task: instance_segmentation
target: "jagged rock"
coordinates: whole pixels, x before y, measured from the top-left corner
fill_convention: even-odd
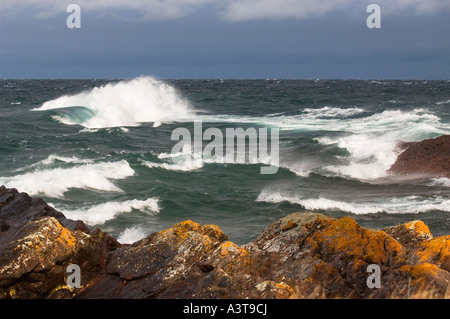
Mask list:
[[[433,238],[427,226],[422,221],[414,221],[380,230],[365,229],[349,216],[338,219],[315,213],[297,213],[286,216],[269,225],[253,242],[240,246],[231,242],[218,226],[201,225],[192,221],[181,222],[165,230],[155,233],[131,245],[122,245],[100,230],[89,231],[82,222],[73,222],[43,203],[17,191],[0,188],[0,298],[218,298],[222,299],[265,298],[406,298],[416,296],[431,298],[447,297],[450,280],[450,236]],[[66,283],[66,269],[72,263],[81,267],[81,288],[71,289]],[[381,271],[381,288],[370,288],[367,283],[369,265],[377,265]]]
[[[395,175],[420,175],[436,177],[450,177],[450,135],[445,135],[432,139],[428,139],[415,143],[409,143],[403,144],[399,147],[404,150],[399,154],[395,163],[391,167],[388,172]]]
[[[71,264],[79,264],[83,269],[83,280],[87,281],[93,276],[97,276],[99,271],[105,268],[106,252],[114,246],[115,241],[110,235],[95,231],[91,233],[85,232],[88,228],[82,222],[66,219],[63,214],[46,205],[41,199],[32,199],[26,194],[0,187],[0,214],[3,223],[8,225],[0,234],[0,297],[29,298],[45,298],[50,297],[55,289],[62,286],[66,290],[70,290],[65,281],[67,267]]]
[[[3,225],[15,227],[26,221],[39,219],[45,217],[54,217],[60,222],[62,226],[66,227],[72,230],[80,230],[85,232],[89,231],[88,227],[81,221],[74,221],[66,218],[63,213],[57,211],[53,208],[45,203],[41,198],[31,198],[25,193],[20,193],[15,189],[8,189],[4,186],[0,186],[0,227]]]
[[[388,270],[401,265],[405,251],[401,245],[383,231],[365,229],[358,225],[354,219],[346,217],[337,220],[321,214],[305,213],[289,215],[272,224],[252,243],[246,246],[251,254],[257,255],[257,260],[270,260],[270,268],[265,272],[275,278],[279,278],[305,295],[314,295],[320,286],[319,294],[325,298],[344,297],[359,298],[375,293],[366,286],[367,268],[370,264],[378,264],[381,268],[384,275],[388,274]]]

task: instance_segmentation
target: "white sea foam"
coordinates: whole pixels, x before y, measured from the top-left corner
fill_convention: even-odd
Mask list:
[[[441,122],[439,117],[434,114],[430,111],[425,109],[415,109],[410,111],[392,110],[388,110],[370,115],[366,116],[359,116],[355,118],[352,116],[365,114],[364,110],[360,108],[339,108],[323,107],[325,108],[315,109],[310,108],[304,109],[302,114],[258,117],[227,115],[197,115],[197,119],[204,122],[237,123],[255,124],[270,127],[276,127],[282,130],[315,131],[323,131],[346,132],[356,134],[362,134],[386,132],[395,132],[397,139],[412,140],[422,139],[425,134],[449,134],[450,130],[446,124]]]
[[[302,165],[292,164],[285,165],[281,164],[280,167],[288,169],[290,171],[296,175],[300,177],[307,177],[311,174],[312,170],[308,170],[302,167]]]
[[[144,122],[154,122],[156,126],[164,122],[192,119],[194,114],[188,103],[173,87],[168,84],[149,77],[140,77],[132,80],[113,83],[71,96],[64,96],[46,102],[35,111],[52,110],[78,106],[83,109],[74,109],[79,115],[71,114],[55,115],[55,119],[65,124],[78,124],[90,129],[125,126],[137,126]]]
[[[349,163],[344,165],[330,166],[325,168],[330,171],[339,175],[348,176],[354,178],[366,180],[375,179],[386,176],[388,170],[396,160],[397,156],[395,150],[397,143],[396,135],[388,133],[383,135],[369,134],[358,134],[341,137],[325,137],[316,139],[319,143],[324,145],[335,144],[340,148],[346,149],[350,154]]]
[[[64,193],[73,188],[103,190],[101,191],[118,192],[122,191],[110,180],[120,180],[134,175],[134,171],[126,160],[115,162],[105,162],[93,164],[86,164],[68,168],[41,169],[11,177],[0,177],[0,184],[4,184],[8,187],[13,187],[19,189],[32,195],[45,195],[51,197],[63,197]]]
[[[164,162],[160,163],[156,163],[148,161],[143,161],[142,163],[149,168],[160,168],[171,171],[183,171],[181,172],[193,171],[197,170],[203,167],[205,162],[201,159],[191,159],[186,157],[185,159],[176,163],[170,163]]]
[[[158,198],[150,198],[146,200],[139,200],[135,199],[122,202],[109,202],[96,205],[75,210],[70,210],[58,208],[56,209],[62,210],[67,218],[77,220],[81,220],[90,225],[98,225],[103,224],[108,221],[114,219],[118,214],[129,213],[135,210],[141,211],[148,214],[153,215],[160,211]]]
[[[438,102],[437,101],[436,105],[449,104],[450,104],[450,98],[449,100]]]
[[[267,165],[271,164],[271,156],[257,156],[249,158],[248,154],[245,154],[245,158],[238,158],[235,155],[235,161],[227,163],[226,157],[217,156],[211,156],[211,154],[201,154],[186,152],[187,153],[180,152],[175,153],[160,153],[157,157],[163,162],[141,161],[142,164],[150,168],[159,168],[171,171],[178,171],[185,172],[198,170],[202,168],[207,164],[232,164],[237,163],[241,164],[256,165],[264,164]],[[300,170],[296,170],[295,168],[287,168],[289,169],[297,174],[301,174]]]
[[[141,161],[144,165],[150,168],[160,168],[171,171],[180,171],[185,172],[190,171],[194,171],[202,168],[206,162],[201,155],[195,153],[183,152],[179,152],[175,153],[160,153],[157,157],[163,162],[157,163],[149,161]]]
[[[376,179],[387,176],[387,170],[395,163],[397,156],[396,147],[399,141],[416,141],[430,136],[430,134],[448,134],[450,131],[446,126],[441,123],[439,117],[423,109],[416,109],[410,112],[394,111],[386,111],[367,117],[355,120],[342,122],[342,127],[346,127],[349,133],[354,133],[343,136],[326,135],[315,139],[322,145],[330,145],[335,144],[340,148],[347,150],[350,154],[347,164],[325,167],[331,172],[341,175],[364,180]]]
[[[270,192],[264,191],[258,196],[257,201],[261,202],[278,203],[286,201],[294,204],[298,204],[304,207],[308,210],[325,210],[329,209],[338,210],[344,211],[356,214],[365,214],[378,213],[383,211],[383,209],[379,207],[374,206],[351,203],[347,203],[342,201],[337,201],[324,198],[312,199],[300,199],[302,198],[280,193],[282,192]]]
[[[416,196],[411,196],[400,198],[394,198],[382,203],[370,203],[372,202],[361,203],[341,201],[329,199],[323,197],[319,198],[309,198],[305,199],[298,196],[279,191],[271,191],[266,189],[261,192],[256,201],[272,203],[280,203],[285,201],[290,203],[302,205],[307,210],[338,210],[355,214],[372,214],[384,212],[391,214],[421,213],[436,210],[438,210],[450,212],[450,200],[443,197],[437,196],[433,198],[423,198]]]
[[[342,108],[325,106],[325,107],[317,109],[311,108],[307,108],[303,109],[304,116],[312,118],[337,118],[348,117],[360,114],[365,112],[365,110],[361,108],[354,107],[350,108]]]
[[[120,233],[117,239],[117,241],[121,243],[122,244],[131,244],[140,240],[144,238],[148,235],[140,226],[134,226],[132,227],[127,228],[122,232]]]
[[[450,180],[449,178],[445,178],[441,177],[443,178],[435,178],[431,180],[430,186],[439,186],[450,187]]]

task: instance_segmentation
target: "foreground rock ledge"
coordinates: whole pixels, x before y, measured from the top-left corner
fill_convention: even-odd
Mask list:
[[[91,231],[80,221],[69,220],[39,199],[33,199],[17,190],[0,187],[0,298],[236,298],[411,298],[417,296],[421,298],[447,298],[450,275],[450,236],[434,238],[425,224],[420,221],[414,221],[381,230],[364,229],[349,217],[334,219],[322,214],[306,213],[291,214],[269,225],[254,242],[239,246],[228,240],[226,235],[216,226],[199,224],[192,221],[181,222],[168,229],[155,233],[131,245],[122,245],[109,235],[97,229]],[[81,288],[71,289],[66,283],[66,269],[72,263],[81,267]],[[381,289],[367,287],[368,267],[373,263],[381,268]]]

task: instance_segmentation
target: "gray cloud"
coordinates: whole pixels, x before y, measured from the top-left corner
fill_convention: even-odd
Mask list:
[[[121,0],[72,0],[72,3],[79,5],[82,11],[97,12],[102,12],[110,10],[129,10],[138,12],[141,17],[147,20],[162,20],[178,18],[186,15],[207,4],[217,2],[217,0],[129,0],[125,1]],[[42,0],[38,1],[34,0],[3,0],[0,4],[0,14],[10,14],[25,9],[29,12],[34,13],[34,16],[43,18],[55,15],[65,11],[69,3],[58,0]]]
[[[173,19],[185,16],[201,8],[210,5],[215,14],[224,20],[231,22],[267,19],[300,19],[319,16],[329,13],[345,10],[345,12],[360,10],[361,6],[373,3],[379,4],[382,8],[384,13],[401,12],[409,11],[415,14],[429,14],[450,9],[450,1],[444,0],[327,0],[230,0],[226,1],[220,0],[126,0],[73,0],[73,3],[78,4],[83,10],[103,12],[109,10],[127,10],[136,11],[143,20],[162,20]],[[64,12],[68,3],[58,0],[2,0],[0,4],[0,15],[26,9],[29,13],[33,11],[35,16],[43,18]]]

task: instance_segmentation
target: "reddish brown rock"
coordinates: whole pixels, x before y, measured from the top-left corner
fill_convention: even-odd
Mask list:
[[[433,139],[429,139],[415,143],[408,143],[403,145],[402,148],[407,148],[402,152],[400,153],[395,163],[391,167],[388,172],[395,175],[420,175],[436,177],[445,177],[450,178],[450,135],[445,135]]]

